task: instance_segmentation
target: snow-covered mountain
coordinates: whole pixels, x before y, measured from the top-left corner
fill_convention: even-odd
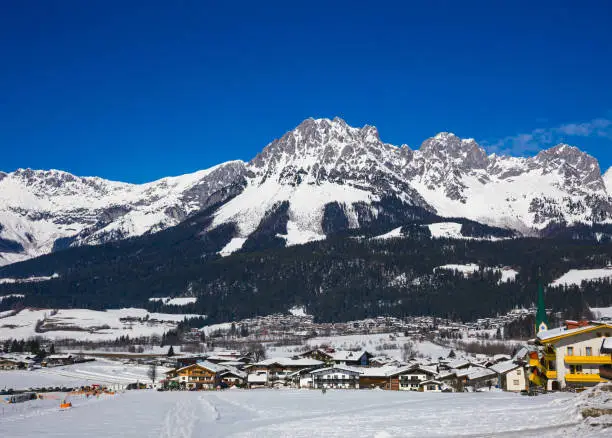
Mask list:
[[[231,222],[236,224],[236,233],[222,254],[228,254],[239,249],[249,238],[267,228],[273,237],[291,245],[324,238],[328,233],[348,228],[357,228],[383,219],[388,223],[401,223],[415,208],[447,217],[462,217],[488,224],[510,228],[526,233],[534,233],[552,223],[609,222],[612,217],[612,201],[605,186],[612,187],[612,176],[609,171],[603,179],[597,160],[574,147],[561,144],[529,158],[489,155],[472,139],[461,139],[451,133],[441,133],[425,141],[418,150],[383,143],[375,127],[354,128],[338,119],[307,119],[293,130],[268,145],[251,162],[233,161],[202,171],[140,185],[115,182],[93,177],[83,178],[59,171],[18,170],[11,173],[0,173],[0,264],[7,264],[69,246],[98,243],[150,233],[178,224],[190,215],[214,206],[212,228]]]

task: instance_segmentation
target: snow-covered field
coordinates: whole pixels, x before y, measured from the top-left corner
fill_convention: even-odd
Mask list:
[[[553,281],[549,286],[557,286],[564,285],[568,286],[573,285],[581,285],[582,281],[589,281],[612,277],[612,267],[606,267],[608,268],[594,269],[573,269],[564,274],[559,278]]]
[[[66,386],[73,387],[95,384],[100,384],[108,386],[118,385],[122,386],[139,381],[146,384],[151,383],[147,374],[149,367],[144,365],[124,364],[120,362],[101,358],[97,358],[95,361],[71,365],[33,370],[33,371],[22,370],[0,371],[0,388],[26,389],[32,387]],[[161,367],[157,367],[159,376],[168,369]]]
[[[144,390],[97,398],[74,397],[72,409],[59,412],[59,400],[37,400],[18,405],[6,405],[0,416],[0,430],[5,437],[54,436],[69,437],[100,436],[127,437],[378,437],[522,436],[530,437],[577,436],[579,417],[573,408],[575,396],[561,393],[529,397],[504,392],[443,394],[360,390],[329,391],[323,396],[320,391],[302,390],[229,390],[222,392],[158,392]],[[589,430],[589,436],[606,436],[599,430]]]
[[[91,341],[106,340],[113,340],[123,335],[127,335],[131,338],[156,335],[160,336],[165,332],[173,328],[186,317],[195,317],[200,315],[179,314],[149,313],[146,309],[128,308],[126,309],[109,309],[105,311],[98,311],[83,309],[59,309],[55,315],[50,309],[25,309],[15,315],[0,317],[0,339],[25,339],[36,336],[40,336],[50,339],[71,339]],[[35,332],[36,324],[39,320],[44,322],[43,327],[44,333]]]

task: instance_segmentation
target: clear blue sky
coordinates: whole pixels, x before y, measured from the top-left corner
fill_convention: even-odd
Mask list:
[[[581,146],[599,159],[604,170],[612,164],[612,10],[609,1],[520,1],[322,2],[246,2],[98,0],[5,0],[0,7],[0,170],[11,171],[20,167],[64,169],[73,173],[136,182],[189,172],[232,159],[250,159],[266,144],[309,117],[343,117],[350,125],[376,124],[384,141],[418,147],[425,138],[446,130],[487,143],[489,150],[528,154],[562,140]]]

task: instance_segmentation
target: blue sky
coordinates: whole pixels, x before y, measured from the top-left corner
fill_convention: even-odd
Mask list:
[[[604,171],[612,164],[612,7],[608,1],[556,2],[532,1],[494,2],[441,1],[403,2],[266,2],[19,0],[3,1],[0,17],[0,169],[10,171],[20,167],[63,169],[81,175],[94,175],[136,183],[201,169],[231,159],[249,159],[271,141],[309,117],[343,117],[351,126],[376,125],[384,141],[418,148],[423,140],[441,131],[451,131],[463,137],[474,137],[491,151],[528,155],[563,140],[579,146],[598,158]]]

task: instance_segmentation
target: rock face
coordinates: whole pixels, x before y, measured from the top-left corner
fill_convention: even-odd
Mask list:
[[[533,234],[553,223],[608,222],[612,219],[612,201],[606,188],[612,186],[610,172],[603,179],[597,160],[575,147],[562,144],[528,158],[489,155],[472,139],[462,139],[450,133],[442,133],[424,141],[418,150],[383,143],[375,127],[354,128],[338,119],[307,119],[294,129],[268,145],[251,162],[231,161],[200,172],[138,185],[109,181],[94,177],[83,178],[59,171],[18,170],[9,174],[0,172],[0,264],[10,263],[70,246],[101,243],[158,231],[177,224],[194,214],[214,206],[212,227],[233,222],[237,240],[253,248],[254,242],[269,241],[290,245],[321,239],[331,233],[377,223],[394,225],[428,212],[449,217],[461,217]],[[271,222],[271,217],[282,217],[282,221]]]

